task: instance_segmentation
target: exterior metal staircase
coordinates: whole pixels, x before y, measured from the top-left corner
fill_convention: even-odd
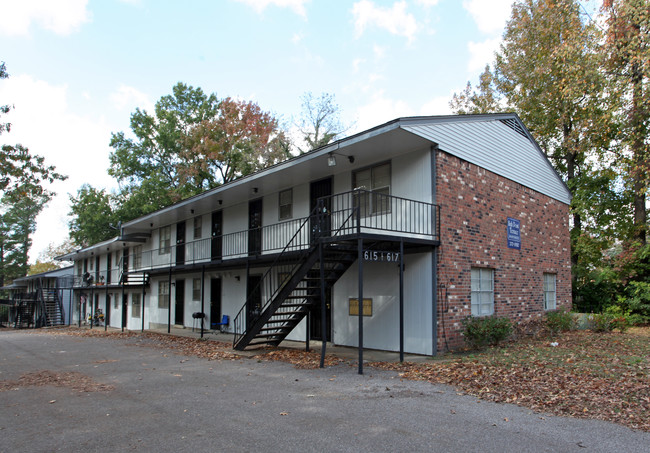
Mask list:
[[[323,283],[326,289],[331,286],[343,275],[356,259],[356,250],[352,250],[341,244],[324,246],[322,261],[320,259],[318,246],[312,247],[309,253],[292,274],[285,279],[285,283],[279,291],[264,305],[264,309],[253,319],[248,318],[248,324],[242,335],[235,335],[233,347],[238,350],[242,350],[249,346],[262,345],[278,346],[290,332],[306,317],[310,310],[320,305],[321,289],[321,265],[324,272]],[[250,306],[249,300],[246,306]]]
[[[63,307],[60,295],[60,291],[58,287],[52,288],[43,287],[43,283],[42,279],[39,279],[38,284],[38,301],[40,305],[41,311],[39,318],[38,324],[41,324],[37,327],[45,326],[47,327],[52,326],[63,325],[65,324]]]
[[[247,300],[233,321],[234,334],[233,349],[242,350],[249,346],[266,344],[276,346],[306,317],[310,310],[319,305],[321,298],[321,288],[326,289],[334,284],[345,272],[357,258],[354,248],[344,241],[336,242],[335,237],[348,226],[345,220],[335,231],[331,231],[331,201],[322,198],[306,220],[302,223],[285,247],[254,288],[250,288]]]

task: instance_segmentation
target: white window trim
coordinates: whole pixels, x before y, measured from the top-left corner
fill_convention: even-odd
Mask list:
[[[543,283],[544,305],[544,310],[550,311],[557,309],[557,283],[556,274],[552,273],[543,273]],[[552,288],[549,286],[552,282]]]
[[[470,285],[471,291],[471,312],[472,316],[479,317],[490,316],[494,314],[494,269],[488,268],[471,267],[471,281]],[[483,287],[486,282],[490,281],[489,287]],[[489,306],[489,312],[482,309],[486,306]]]

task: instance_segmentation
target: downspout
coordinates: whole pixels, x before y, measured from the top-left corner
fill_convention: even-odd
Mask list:
[[[432,356],[437,355],[438,345],[438,302],[437,298],[438,290],[438,247],[435,247],[431,255],[432,263],[432,351]],[[440,222],[438,218],[439,210],[436,209],[437,199],[437,160],[438,144],[431,145],[431,202],[434,206],[434,212],[436,215],[434,221],[435,234],[440,242],[440,233],[439,228]]]

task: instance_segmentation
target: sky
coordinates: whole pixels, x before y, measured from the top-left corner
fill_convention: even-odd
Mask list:
[[[5,62],[10,78],[0,81],[0,105],[12,104],[15,108],[1,120],[12,122],[11,132],[0,135],[0,144],[23,144],[69,178],[50,187],[58,194],[38,218],[29,259],[32,263],[49,244],[59,245],[68,235],[69,194],[75,194],[84,183],[114,191],[118,185],[108,174],[111,133],[129,132],[130,115],[137,108],[148,110],[178,82],[202,88],[204,92],[254,101],[290,126],[300,118],[301,97],[307,92],[333,94],[351,134],[405,116],[450,114],[449,103],[453,93],[461,91],[469,81],[475,82],[486,64],[491,63],[510,13],[512,0],[188,0],[0,0],[0,60]]]

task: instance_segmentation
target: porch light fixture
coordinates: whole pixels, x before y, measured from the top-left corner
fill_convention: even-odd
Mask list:
[[[219,199],[218,202],[219,205],[222,205],[223,201],[224,200]]]
[[[349,156],[333,152],[328,153],[328,167],[332,167],[337,165],[335,154],[337,154],[341,156],[346,157],[351,164],[354,163],[355,159],[352,155]]]

